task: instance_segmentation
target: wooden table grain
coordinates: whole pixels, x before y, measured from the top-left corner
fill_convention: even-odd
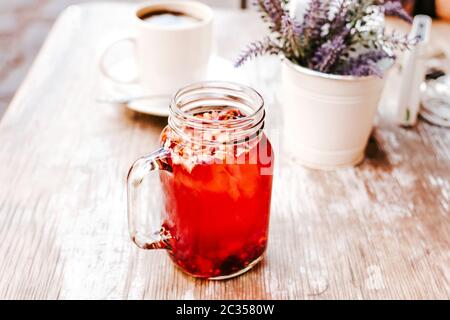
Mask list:
[[[87,4],[68,8],[57,21],[26,79],[18,91],[0,124],[0,299],[348,299],[450,299],[450,237],[450,131],[421,122],[413,129],[397,127],[380,114],[363,164],[357,167],[330,172],[320,172],[303,168],[283,149],[282,139],[275,134],[282,128],[282,108],[277,103],[277,62],[262,59],[257,68],[248,68],[256,87],[262,91],[268,107],[268,126],[278,147],[268,253],[264,262],[243,276],[223,282],[205,281],[186,276],[172,265],[165,252],[139,250],[130,241],[127,229],[125,183],[126,173],[133,160],[157,147],[158,135],[167,120],[136,114],[114,105],[101,105],[95,102],[105,80],[99,76],[95,59],[105,38],[127,28],[126,12],[132,7],[125,4]],[[264,30],[253,12],[217,11],[216,50],[223,57],[232,58],[246,42]],[[433,37],[449,53],[450,24],[437,23]]]

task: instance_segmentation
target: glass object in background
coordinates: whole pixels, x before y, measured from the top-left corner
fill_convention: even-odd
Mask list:
[[[428,74],[426,80],[422,86],[422,108],[420,112],[420,115],[429,122],[436,125],[446,127],[450,127],[450,76],[445,74],[445,72],[439,69],[431,69]]]
[[[185,87],[175,95],[170,108],[169,124],[161,134],[161,149],[136,161],[130,171],[128,179],[128,208],[130,232],[133,240],[139,247],[146,249],[163,248],[167,249],[173,261],[185,272],[197,277],[213,279],[223,279],[236,276],[246,271],[261,260],[267,246],[273,167],[273,154],[270,142],[263,132],[265,113],[261,96],[251,88],[231,83],[217,82],[205,82]],[[139,200],[145,200],[145,195],[141,194],[139,186],[145,175],[154,170],[159,170],[164,199],[163,223],[160,232],[152,233],[147,225],[141,223],[155,212],[139,212]]]

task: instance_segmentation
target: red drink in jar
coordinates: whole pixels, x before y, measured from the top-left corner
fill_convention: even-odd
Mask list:
[[[140,245],[146,248],[163,247],[167,249],[173,261],[184,271],[196,277],[215,279],[223,279],[238,275],[249,269],[261,259],[267,246],[273,167],[273,151],[269,141],[263,132],[264,114],[261,97],[252,89],[239,86],[240,90],[228,105],[225,98],[217,100],[218,93],[214,90],[218,85],[228,100],[232,97],[237,85],[224,83],[208,83],[212,97],[201,87],[194,86],[180,91],[175,98],[171,108],[172,113],[168,124],[161,136],[161,143],[163,152],[159,152],[160,179],[164,196],[163,224],[158,245]],[[202,98],[199,104],[198,92],[202,92]]]
[[[228,158],[214,157],[219,146],[212,146],[205,153],[205,148],[199,151],[210,155],[195,163],[178,153],[186,154],[189,145],[178,146],[184,142],[170,140],[170,135],[174,133],[168,128],[162,135],[163,142],[177,154],[169,160],[172,168],[172,173],[161,172],[161,179],[165,196],[165,209],[167,216],[164,226],[171,234],[170,247],[170,254],[175,263],[189,273],[201,277],[219,277],[233,274],[246,268],[263,255],[267,245],[272,179],[272,151],[270,143],[264,134],[254,137],[255,141],[249,143],[240,150],[238,146],[229,146],[227,153]],[[241,115],[238,110],[226,110],[225,113],[234,113]],[[195,150],[189,150],[187,157],[191,157]],[[205,114],[221,114],[213,111]],[[211,136],[212,141],[217,137]],[[217,134],[221,134],[220,129]]]

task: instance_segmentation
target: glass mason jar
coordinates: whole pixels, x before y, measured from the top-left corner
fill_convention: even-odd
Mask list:
[[[166,249],[176,265],[192,276],[211,279],[224,279],[239,275],[248,270],[262,259],[267,245],[273,169],[273,153],[271,145],[263,131],[265,116],[263,99],[255,90],[242,85],[225,82],[204,82],[188,86],[178,91],[171,103],[168,125],[163,131],[160,138],[161,146],[158,150],[137,160],[130,169],[128,177],[128,212],[130,235],[136,245],[145,249]],[[163,194],[164,211],[160,217],[154,217],[155,213],[139,210],[139,203],[146,200],[140,188],[143,178],[152,171],[158,171]],[[161,227],[156,233],[148,229],[149,219],[153,222],[162,217]]]

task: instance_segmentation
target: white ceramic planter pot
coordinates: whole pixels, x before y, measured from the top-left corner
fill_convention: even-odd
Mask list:
[[[355,165],[364,160],[364,151],[373,126],[373,122],[384,84],[384,80],[374,76],[362,77],[341,76],[324,74],[296,65],[284,59],[282,69],[282,100],[284,119],[284,131],[286,147],[301,163],[308,167],[326,170]]]

